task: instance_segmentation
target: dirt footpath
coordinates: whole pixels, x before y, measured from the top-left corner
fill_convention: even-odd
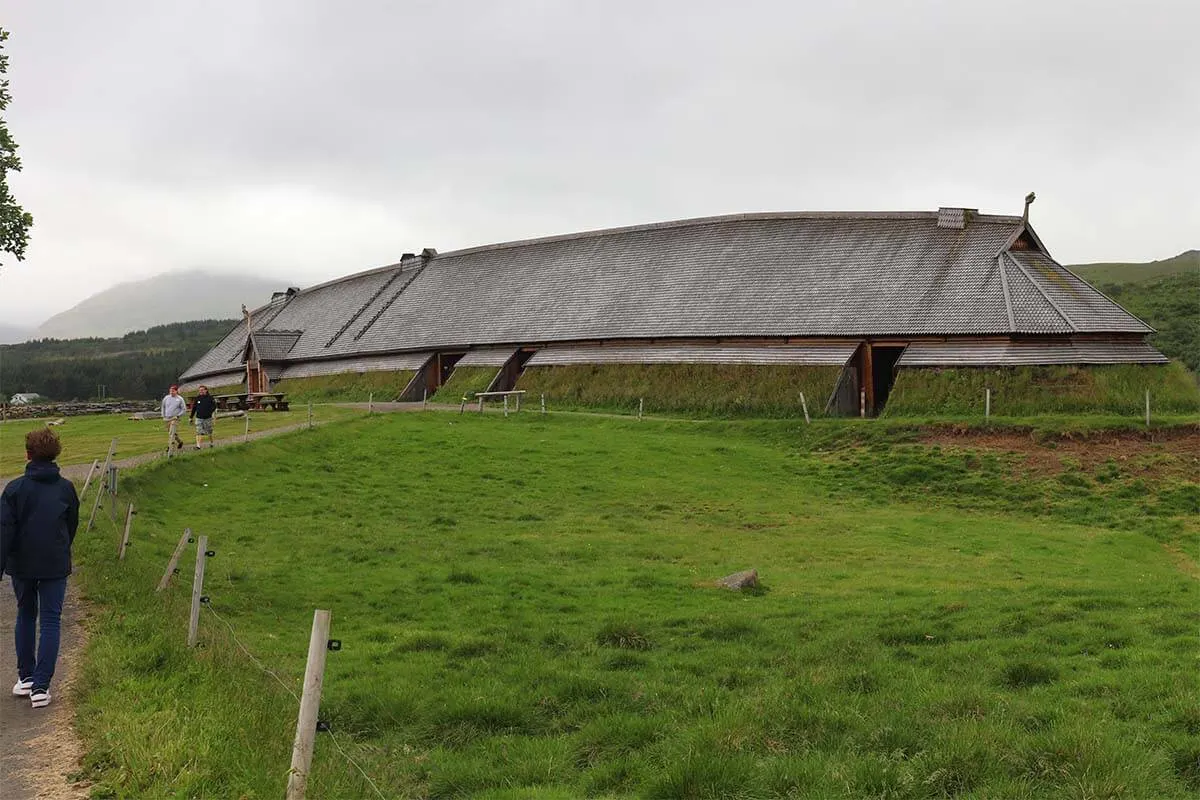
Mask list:
[[[15,697],[10,692],[17,675],[13,638],[16,605],[10,578],[6,577],[0,585],[0,707],[0,797],[4,800],[71,800],[88,797],[87,783],[71,783],[70,776],[82,770],[81,762],[84,752],[73,727],[74,722],[76,669],[86,636],[76,587],[69,581],[62,622],[60,654],[51,688],[52,702],[47,708],[32,709],[28,697]]]

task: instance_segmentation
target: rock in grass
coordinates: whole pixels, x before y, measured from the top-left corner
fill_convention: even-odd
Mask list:
[[[759,586],[757,570],[751,569],[731,574],[722,578],[718,581],[718,585],[731,590],[738,591],[748,588],[756,588]]]

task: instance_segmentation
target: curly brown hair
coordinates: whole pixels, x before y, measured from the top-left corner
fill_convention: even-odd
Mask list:
[[[27,433],[25,437],[25,446],[27,454],[31,460],[46,461],[54,461],[62,450],[61,442],[53,431],[48,428],[40,428]]]

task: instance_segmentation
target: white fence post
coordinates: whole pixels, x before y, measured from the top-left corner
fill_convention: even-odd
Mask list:
[[[294,741],[286,795],[287,800],[305,800],[308,776],[310,772],[322,690],[326,652],[329,645],[330,611],[317,609],[314,613],[297,727]]]
[[[201,602],[206,558],[207,554],[207,536],[201,535],[198,540],[196,558],[188,636],[188,648],[195,647],[198,633],[199,614]]]
[[[541,413],[543,414],[547,413],[546,412],[545,396],[543,392],[540,397]]]
[[[118,556],[119,560],[123,560],[129,541],[134,511],[134,505],[130,501],[128,507],[123,536],[119,549]]]
[[[799,395],[806,424],[811,424],[810,417],[805,398],[804,393],[801,391]]]
[[[638,415],[638,419],[641,420],[643,416],[644,402],[644,398],[639,398]]]
[[[866,406],[865,389],[860,389],[860,418],[865,418],[866,414]]]
[[[191,539],[191,529],[186,527],[167,565],[165,572],[155,591],[161,591],[168,587],[172,575],[176,571],[178,562],[186,545]]]
[[[985,419],[990,418],[991,393],[990,388],[985,388]]]
[[[373,414],[373,392],[369,393],[368,414]]]
[[[1151,424],[1151,398],[1150,391],[1148,388],[1145,392],[1145,418],[1146,426],[1149,428]]]
[[[423,411],[427,409],[428,390],[427,389],[423,389],[422,409]]]
[[[503,396],[503,409],[504,417],[507,418],[509,413],[508,398],[507,394]]]

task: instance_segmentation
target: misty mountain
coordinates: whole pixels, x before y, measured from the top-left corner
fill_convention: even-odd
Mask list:
[[[26,326],[18,326],[0,322],[0,344],[11,344],[23,342],[30,338],[33,334],[33,328]]]
[[[91,337],[111,337],[164,324],[194,320],[239,318],[242,303],[252,308],[268,301],[274,291],[284,291],[290,284],[285,280],[214,274],[201,271],[190,271],[166,274],[140,281],[123,283],[94,295],[68,310],[53,316],[31,333],[33,338],[69,339]]]

